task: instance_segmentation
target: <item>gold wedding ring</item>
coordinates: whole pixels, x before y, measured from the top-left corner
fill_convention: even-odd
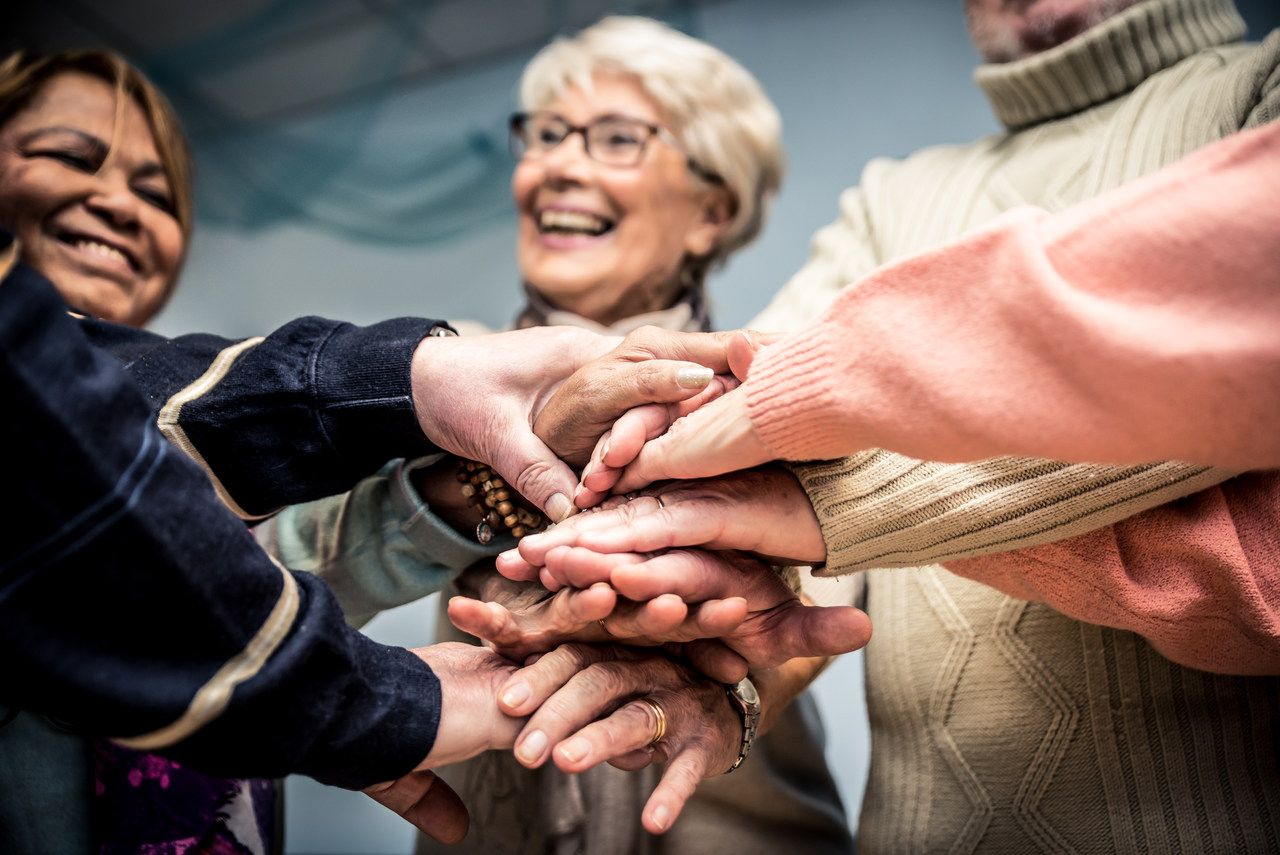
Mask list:
[[[665,713],[659,704],[649,698],[638,698],[638,702],[648,706],[652,711],[656,720],[656,733],[646,746],[646,748],[652,748],[662,741],[666,734],[667,728],[667,718]]]
[[[605,623],[605,619],[598,619],[598,623],[603,632],[608,636],[612,637],[612,633],[608,629]]]

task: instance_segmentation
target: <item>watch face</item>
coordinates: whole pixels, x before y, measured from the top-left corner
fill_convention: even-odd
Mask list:
[[[752,682],[748,679],[742,679],[734,688],[737,695],[748,705],[755,706],[759,704],[759,696]]]

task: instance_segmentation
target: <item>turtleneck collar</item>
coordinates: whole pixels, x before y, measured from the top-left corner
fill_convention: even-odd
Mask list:
[[[642,326],[655,326],[672,331],[705,332],[711,329],[705,301],[699,286],[687,286],[675,304],[669,308],[628,317],[608,326],[602,325],[574,313],[554,307],[525,282],[524,288],[528,302],[517,318],[515,326],[522,329],[527,327],[564,325],[581,327],[606,335],[625,335]]]
[[[1151,75],[1205,49],[1243,39],[1247,27],[1231,0],[1150,0],[1130,8],[1057,47],[1014,62],[982,65],[975,70],[974,79],[986,94],[999,121],[1011,131],[1084,110],[1128,92]]]

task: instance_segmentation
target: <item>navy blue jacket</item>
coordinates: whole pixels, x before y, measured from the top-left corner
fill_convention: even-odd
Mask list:
[[[317,319],[301,319],[262,339],[240,343],[203,335],[171,339],[71,315],[47,280],[17,261],[13,239],[0,233],[0,434],[9,498],[0,563],[0,649],[4,657],[0,702],[53,716],[83,731],[170,756],[216,775],[269,777],[298,773],[352,789],[401,776],[431,750],[440,714],[440,684],[428,666],[406,651],[377,644],[349,627],[327,586],[306,573],[289,573],[264,554],[229,504],[246,517],[348,488],[388,459],[432,451],[414,420],[409,381],[410,355],[434,321],[407,318],[367,328]]]

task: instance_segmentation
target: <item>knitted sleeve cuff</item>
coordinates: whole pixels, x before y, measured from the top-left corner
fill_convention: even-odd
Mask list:
[[[828,550],[827,565],[817,573],[830,576],[873,567],[919,566],[975,555],[1006,551],[1058,540],[1109,525],[1140,512],[1199,491],[1234,476],[1233,471],[1173,463],[1121,467],[1016,458],[997,458],[973,464],[945,464],[921,461],[875,449],[848,458],[789,466],[812,501]]]

